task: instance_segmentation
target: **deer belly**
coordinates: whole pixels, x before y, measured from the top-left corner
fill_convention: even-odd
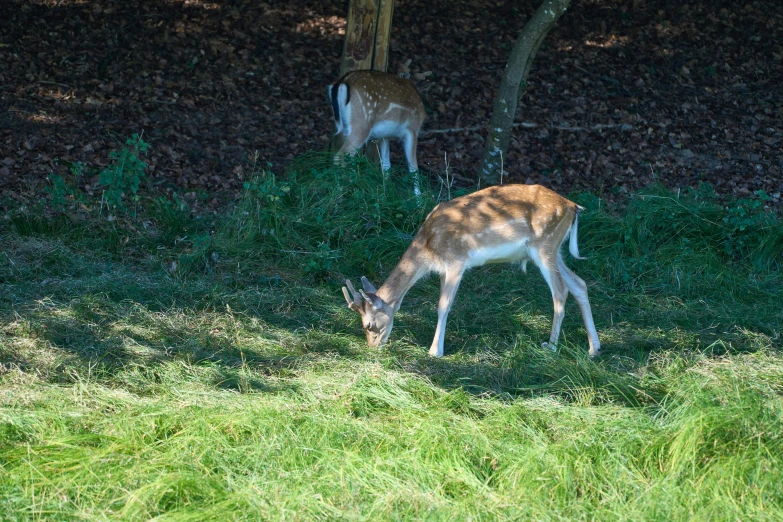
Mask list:
[[[388,120],[384,120],[376,123],[372,128],[370,132],[370,139],[395,138],[402,138],[405,134],[407,130],[407,124]]]
[[[529,259],[529,255],[527,241],[523,242],[504,243],[486,247],[481,247],[470,251],[468,256],[466,269],[490,263],[521,262]]]

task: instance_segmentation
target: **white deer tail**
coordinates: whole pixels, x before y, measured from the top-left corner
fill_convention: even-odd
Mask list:
[[[328,87],[328,94],[331,103],[336,129],[335,135],[341,133],[345,129],[349,135],[350,109],[348,106],[349,96],[349,86],[345,83],[338,81],[337,83]]]
[[[574,258],[582,260],[587,258],[580,256],[578,248],[578,241],[577,237],[578,233],[578,220],[580,211],[584,209],[582,207],[578,207],[574,217],[574,221],[572,225],[569,230],[569,251]]]

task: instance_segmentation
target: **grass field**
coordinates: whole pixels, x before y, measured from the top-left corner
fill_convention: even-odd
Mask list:
[[[426,279],[413,288],[396,319],[390,343],[381,350],[367,350],[357,315],[347,308],[339,288],[346,277],[383,281],[435,200],[455,196],[442,187],[426,195],[425,210],[418,207],[404,179],[385,180],[364,162],[337,172],[314,156],[304,157],[281,179],[263,172],[247,183],[244,198],[221,214],[190,215],[182,200],[149,197],[115,210],[60,189],[47,202],[8,211],[0,225],[0,520],[642,520],[783,521],[783,277],[780,272],[783,231],[780,219],[764,211],[757,199],[719,203],[708,189],[676,195],[655,187],[610,210],[595,194],[570,195],[588,209],[580,220],[580,248],[587,261],[566,261],[588,284],[603,355],[590,360],[580,314],[570,298],[558,353],[539,348],[549,334],[553,306],[548,289],[535,268],[526,275],[510,264],[475,269],[463,280],[448,326],[444,359],[426,357],[436,321],[437,278]]]

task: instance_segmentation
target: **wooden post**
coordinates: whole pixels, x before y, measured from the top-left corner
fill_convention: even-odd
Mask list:
[[[370,69],[372,64],[372,55],[375,37],[377,18],[377,0],[350,0],[345,39],[340,71],[341,78],[345,73],[353,70]]]
[[[394,0],[350,0],[345,39],[340,71],[340,77],[349,71],[369,69],[386,71],[388,63],[388,52],[392,19],[394,4]]]
[[[391,27],[394,5],[394,0],[380,0],[377,25],[372,64],[372,69],[380,71],[387,71],[389,51]]]

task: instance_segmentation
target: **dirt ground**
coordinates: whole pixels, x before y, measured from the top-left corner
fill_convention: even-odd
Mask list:
[[[66,162],[80,161],[99,170],[125,136],[140,132],[151,145],[148,173],[157,186],[215,206],[238,194],[253,155],[279,175],[297,154],[324,149],[334,128],[324,89],[338,74],[348,2],[329,0],[272,1],[244,0],[4,0],[0,5],[0,197],[22,199],[40,197],[49,173],[67,174]],[[710,182],[720,194],[748,198],[763,189],[779,208],[783,178],[783,4],[777,1],[574,0],[539,52],[516,120],[520,123],[505,161],[509,181],[539,182],[564,193],[585,187],[606,195],[630,192],[657,180],[674,189]],[[434,178],[447,168],[461,180],[474,180],[497,86],[514,39],[535,7],[534,2],[471,0],[398,0],[395,7],[389,71],[395,71],[408,59],[429,114],[419,148],[419,163]],[[97,191],[97,175],[83,181],[85,190]],[[392,146],[393,161],[405,162],[399,145]]]

